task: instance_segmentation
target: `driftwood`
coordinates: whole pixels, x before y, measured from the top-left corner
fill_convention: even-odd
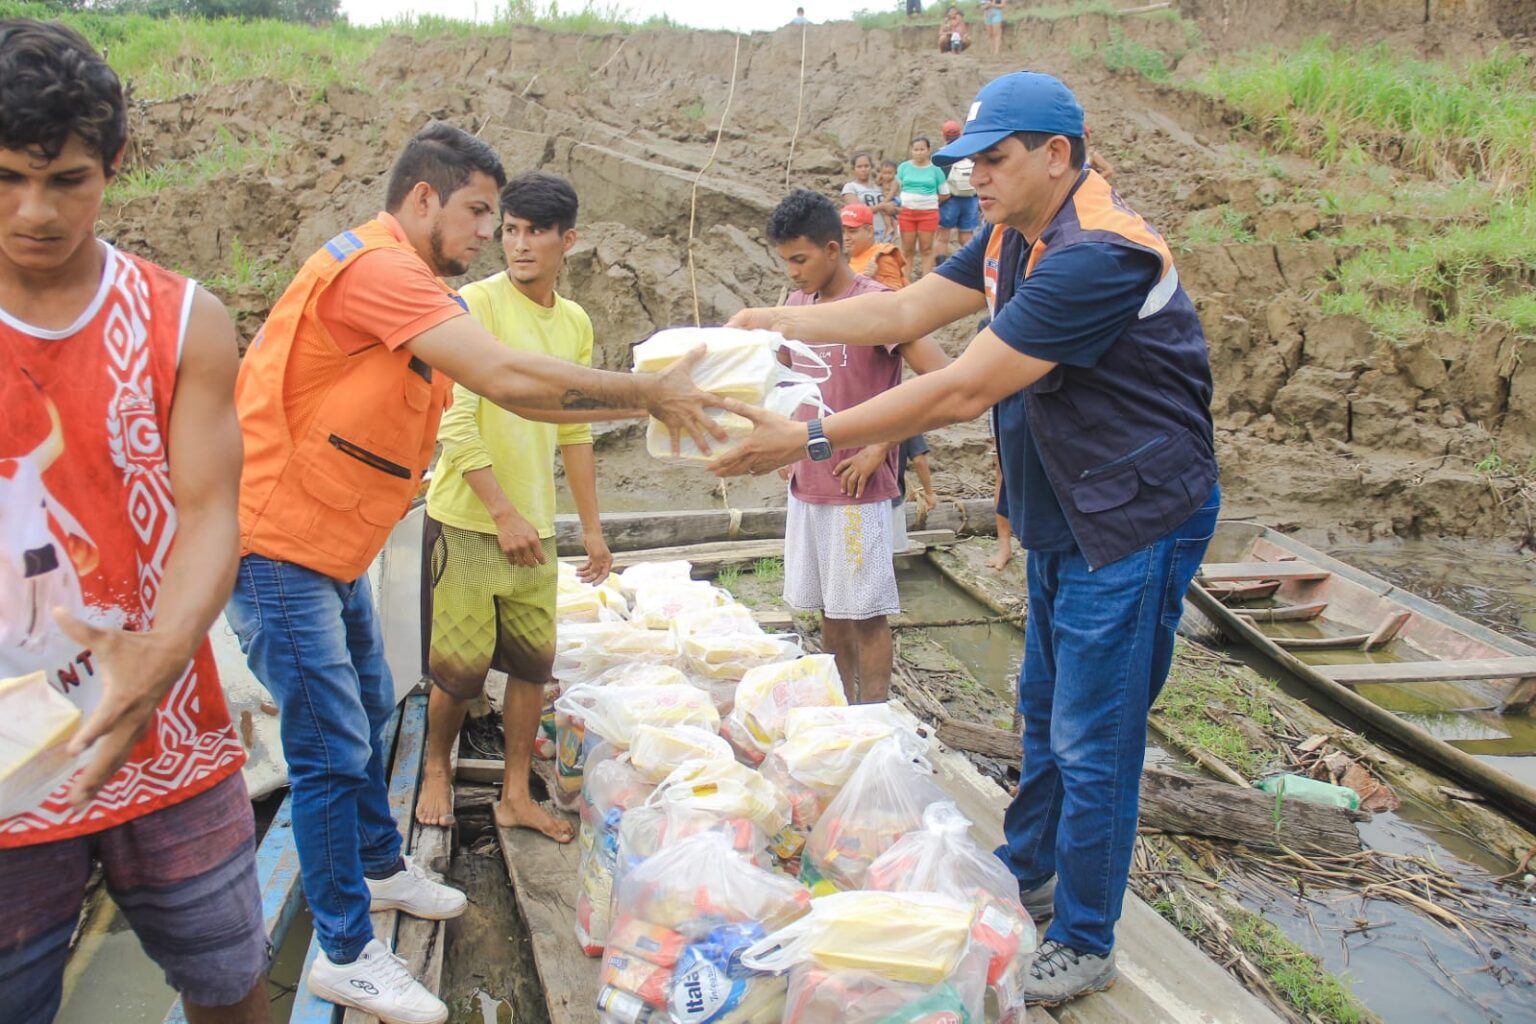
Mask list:
[[[1304,848],[1334,852],[1354,852],[1362,847],[1355,820],[1369,820],[1370,815],[1293,799],[1277,802],[1272,795],[1227,781],[1212,781],[1156,768],[1145,769],[1141,785],[1141,817],[1143,824],[1173,833],[1199,835],[1232,840],[1263,849]],[[949,746],[1017,764],[1021,756],[1020,736],[1008,730],[947,718],[938,724],[937,737]]]
[[[726,566],[750,564],[762,558],[783,558],[784,542],[781,537],[772,539],[726,541],[702,544],[689,544],[621,552],[614,556],[613,569],[617,571],[644,562],[657,561],[686,560],[692,563],[694,578],[713,576]],[[932,547],[946,546],[956,542],[958,536],[952,529],[912,531],[908,536],[909,546],[905,554],[921,555]]]
[[[602,520],[605,536],[611,550],[617,552],[672,546],[742,540],[782,539],[785,534],[786,512],[784,508],[735,510],[737,521],[733,524],[733,512],[724,509],[604,514]],[[992,498],[942,502],[932,511],[920,516],[913,502],[908,504],[908,530],[952,530],[961,535],[989,534],[995,531],[995,512]],[[581,554],[581,525],[576,515],[560,515],[556,523],[557,544],[561,554]]]

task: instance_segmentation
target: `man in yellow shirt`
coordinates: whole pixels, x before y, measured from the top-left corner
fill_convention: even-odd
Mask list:
[[[458,386],[452,406],[442,417],[438,437],[442,450],[427,498],[427,538],[433,582],[433,609],[429,667],[435,685],[430,697],[426,762],[416,817],[425,824],[447,824],[453,819],[451,753],[464,718],[467,701],[480,695],[491,667],[508,673],[503,716],[506,741],[505,778],[494,816],[499,826],[534,828],[563,843],[573,838],[570,826],[533,801],[528,790],[531,756],[554,652],[557,577],[553,456],[558,445],[583,529],[587,560],[578,575],[591,584],[606,578],[612,561],[599,521],[591,426],[575,420],[558,425],[527,420]],[[500,193],[501,232],[507,270],[460,290],[474,318],[506,345],[590,366],[594,332],[585,310],[554,291],[564,256],[575,242],[578,198],[569,181],[550,174],[532,171],[510,180]]]

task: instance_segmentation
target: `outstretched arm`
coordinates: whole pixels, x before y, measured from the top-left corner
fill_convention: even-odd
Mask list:
[[[727,326],[749,329],[759,328],[775,331],[788,338],[810,342],[837,342],[861,345],[899,345],[913,341],[953,321],[981,310],[985,305],[983,292],[955,283],[938,274],[929,274],[899,291],[861,295],[829,303],[791,307],[746,308],[732,317]]]
[[[74,641],[90,648],[103,678],[103,699],[70,742],[72,753],[96,743],[94,756],[74,781],[68,800],[82,806],[118,771],[145,730],[165,693],[181,678],[232,591],[238,559],[238,492],[243,445],[232,396],[238,361],[234,328],[221,302],[199,287],[194,297],[174,389],[167,443],[170,481],[175,500],[177,524],[150,630],[133,632],[89,625],[58,609],[54,613],[60,627]]]

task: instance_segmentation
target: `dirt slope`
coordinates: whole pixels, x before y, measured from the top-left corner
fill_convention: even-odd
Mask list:
[[[1185,53],[1190,41],[1178,21],[1084,17],[1012,26],[1005,58],[934,55],[929,29],[863,30],[851,24],[816,26],[806,37],[804,107],[789,183],[836,193],[846,153],[862,147],[901,158],[909,138],[963,112],[981,82],[1022,65],[1065,77],[1087,107],[1094,143],[1114,161],[1119,191],[1175,241],[1204,208],[1226,205],[1253,219],[1259,242],[1193,246],[1178,254],[1181,277],[1203,313],[1217,381],[1218,438],[1229,510],[1281,525],[1375,535],[1423,532],[1518,540],[1530,533],[1520,484],[1492,481],[1472,468],[1497,434],[1501,452],[1536,456],[1536,371],[1519,363],[1515,338],[1486,338],[1467,351],[1428,342],[1400,349],[1375,341],[1357,320],[1322,317],[1312,297],[1341,254],[1326,238],[1338,222],[1284,196],[1322,177],[1305,161],[1289,161],[1283,187],[1230,109],[1072,55],[1120,30],[1165,53]],[[390,160],[404,139],[430,117],[450,118],[494,144],[512,171],[540,167],[570,176],[582,197],[581,237],[561,287],[594,317],[601,366],[625,367],[629,346],[660,327],[692,322],[694,302],[687,265],[689,204],[696,169],[708,161],[731,81],[735,36],[708,32],[652,32],[594,37],[526,30],[495,38],[392,40],[375,54],[364,90],[333,89],[318,103],[270,80],[218,87],[204,94],[142,105],[134,114],[136,165],[188,161],[228,138],[268,147],[263,167],[169,187],[105,211],[104,232],[124,246],[204,277],[231,265],[238,252],[260,259],[266,277],[223,290],[249,338],[290,270],[333,233],[375,213]],[[694,256],[702,321],[718,323],[742,305],[777,302],[784,280],[761,235],[767,213],[784,190],[799,78],[801,34],[786,30],[741,39],[732,101],[719,154],[698,190]],[[698,470],[661,470],[645,458],[638,430],[620,427],[600,432],[603,486],[626,508],[695,506],[722,500],[714,481]],[[1241,0],[1182,0],[1208,34],[1241,42],[1326,9],[1340,22],[1333,0],[1260,5]],[[984,426],[970,423],[931,436],[940,491],[957,496],[989,492],[992,472]],[[1459,0],[1467,47],[1521,25],[1523,6],[1492,0]],[[1356,27],[1392,8],[1387,30],[1415,38],[1441,38],[1394,3],[1350,5]],[[738,507],[782,500],[776,480],[732,485],[729,500]],[[487,251],[469,278],[499,270],[499,252]],[[1428,0],[1432,23],[1454,5]],[[959,327],[943,335],[954,351],[966,335]]]

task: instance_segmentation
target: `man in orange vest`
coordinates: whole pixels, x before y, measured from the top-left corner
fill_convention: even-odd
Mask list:
[[[844,250],[847,254],[849,264],[854,273],[870,278],[894,290],[902,288],[906,283],[906,268],[905,259],[898,245],[876,242],[873,229],[874,215],[870,208],[861,204],[848,204],[840,212],[844,238]]]
[[[254,671],[279,705],[283,744],[292,784],[294,831],[305,892],[322,952],[307,977],[311,992],[399,1024],[436,1024],[448,1016],[445,1005],[422,986],[372,933],[369,912],[392,909],[435,920],[455,916],[465,908],[464,894],[430,879],[401,855],[401,838],[388,803],[381,733],[396,701],[365,572],[419,489],[454,382],[527,418],[563,422],[655,415],[675,432],[725,439],[703,412],[712,399],[692,386],[689,360],[664,375],[612,374],[502,345],[468,314],[464,302],[440,278],[464,274],[479,247],[493,239],[505,172],[491,147],[451,125],[434,122],[407,142],[388,179],[384,213],[331,239],[304,263],[244,357],[235,395],[246,451],[239,506],[242,561],[228,616]]]

